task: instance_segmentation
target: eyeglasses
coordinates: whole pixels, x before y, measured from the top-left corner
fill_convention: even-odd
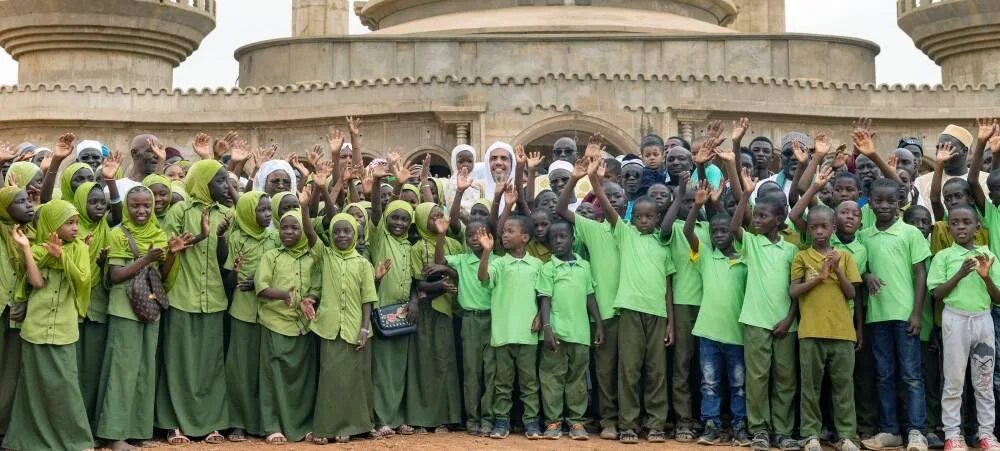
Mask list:
[[[576,150],[566,147],[560,148],[556,147],[558,148],[553,148],[553,151],[552,151],[555,156],[570,156],[576,153]]]

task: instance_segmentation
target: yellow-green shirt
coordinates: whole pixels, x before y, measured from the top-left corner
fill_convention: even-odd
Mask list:
[[[913,265],[925,261],[931,254],[928,242],[916,228],[897,219],[890,227],[883,231],[873,227],[861,230],[858,234],[858,238],[868,249],[868,264],[869,272],[883,280],[885,284],[877,294],[870,294],[867,307],[866,324],[887,321],[906,321],[912,313],[915,295],[913,273]]]
[[[25,320],[21,325],[21,339],[34,344],[66,345],[75,343],[79,338],[79,315],[75,301],[75,294],[73,285],[68,276],[61,269],[39,268],[45,284],[42,288],[32,288],[27,298],[27,314]]]
[[[584,244],[589,252],[591,259],[597,265],[591,265],[592,275],[596,286],[595,291],[595,296],[602,320],[611,319],[615,314],[614,304],[619,287],[620,275],[620,261],[621,257],[618,244],[613,235],[609,222],[598,222],[576,214],[574,224],[574,233],[576,242]]]
[[[710,241],[700,241],[699,252],[689,255],[689,260],[701,276],[703,291],[712,295],[704,297],[692,333],[693,335],[726,344],[743,345],[742,327],[739,322],[746,284],[747,266],[739,255],[732,259],[710,245]]]
[[[1000,209],[988,199],[986,200],[982,221],[983,226],[987,231],[989,238],[989,247],[991,252],[996,256],[1000,251]]]
[[[666,277],[673,275],[676,271],[669,249],[660,239],[658,234],[641,234],[633,225],[619,221],[612,231],[620,250],[620,280],[618,294],[614,304],[616,309],[625,309],[666,318]]]
[[[424,267],[434,263],[435,244],[425,240],[420,240],[412,246],[410,256],[411,272],[415,280],[422,281],[427,279],[424,273]],[[431,302],[432,308],[437,311],[446,315],[451,316],[456,296],[450,293],[446,293],[435,298]],[[464,250],[464,246],[459,242],[446,236],[445,240],[444,251],[446,259],[448,255],[459,254]],[[475,280],[478,282],[478,276]]]
[[[268,233],[263,239],[258,240],[244,233],[234,224],[230,229],[227,239],[228,252],[227,259],[223,266],[225,270],[233,271],[236,259],[243,253],[243,263],[240,271],[236,277],[237,281],[253,279],[264,254],[269,251],[278,247],[279,243],[274,233]],[[254,291],[243,291],[237,288],[233,292],[229,313],[235,319],[249,323],[256,323],[259,307],[259,300]]]
[[[817,338],[856,341],[856,333],[849,301],[844,295],[835,272],[831,270],[829,275],[820,283],[798,298],[800,324],[798,331],[798,338]],[[796,253],[791,266],[790,282],[805,282],[819,275],[825,262],[825,255],[812,248],[807,248]],[[850,283],[856,284],[862,281],[853,258],[849,252],[837,250],[840,255],[838,264]]]
[[[392,258],[392,264],[388,272],[377,285],[378,301],[378,307],[382,307],[402,303],[409,302],[411,286],[413,278],[412,268],[410,264],[412,247],[410,243],[404,239],[399,240],[389,234],[386,230],[375,228],[372,232],[367,243],[372,265],[377,266],[387,259]]]
[[[350,344],[357,344],[362,323],[363,304],[378,302],[374,281],[374,270],[371,263],[358,254],[345,258],[338,257],[333,249],[325,248],[317,255],[319,263],[312,265],[310,289],[309,294],[319,299],[315,318],[308,327],[322,339],[333,340],[339,338]]]
[[[169,278],[172,282],[168,292],[171,307],[189,313],[214,313],[227,310],[228,302],[224,289],[221,274],[221,268],[217,258],[218,237],[215,231],[229,213],[229,209],[217,203],[206,205],[193,198],[171,206],[166,215],[164,231],[170,236],[191,233],[197,236],[201,234],[201,218],[205,208],[209,209],[209,233],[206,238],[180,254],[175,261],[175,274]]]
[[[797,250],[796,246],[779,238],[776,243],[770,241],[767,236],[754,234],[745,230],[742,242],[735,242],[736,248],[744,257],[748,271],[745,295],[740,317],[741,323],[770,330],[777,324],[786,318],[791,307],[791,300],[789,296],[789,276],[792,261]],[[788,331],[796,331],[797,325],[794,320]]]
[[[0,272],[0,303],[0,321],[6,321],[6,310],[7,306],[16,302],[16,296],[23,281],[23,274],[19,274],[14,271],[12,267],[9,267]],[[0,262],[12,262],[11,256],[8,253],[7,247],[2,240],[9,239],[13,239],[10,237],[2,237],[0,240]]]
[[[551,307],[549,321],[555,337],[562,341],[590,346],[590,323],[587,306],[587,297],[595,293],[595,286],[591,274],[591,265],[575,254],[576,261],[572,263],[561,260],[554,256],[542,266],[538,279],[537,288],[539,295],[551,297]]]
[[[528,254],[533,256],[545,263],[549,261],[551,257],[551,250],[547,247],[538,241],[536,239],[532,238],[526,247],[526,251]]]
[[[994,283],[1000,280],[1000,267],[995,256],[986,246],[978,245],[971,250],[956,244],[937,252],[929,266],[927,281],[928,289],[933,290],[945,283],[958,273],[965,260],[975,258],[980,255],[986,255],[993,263],[988,273]],[[959,281],[953,290],[944,298],[943,303],[948,306],[957,310],[970,313],[979,313],[989,311],[992,304],[984,279],[974,270]]]
[[[446,262],[458,275],[458,302],[462,309],[469,311],[490,311],[491,291],[488,284],[481,282],[478,278],[478,272],[480,260],[479,256],[470,251],[461,254],[445,256]],[[489,259],[491,263],[496,257],[491,254]]]
[[[690,261],[691,252],[690,245],[684,234],[683,230],[685,221],[677,220],[672,226],[671,236],[667,243],[671,253],[672,262],[675,262],[676,272],[672,282],[673,299],[674,305],[687,305],[698,306],[702,304],[702,292],[703,294],[701,275]],[[706,242],[710,240],[708,229],[705,222],[697,222],[694,231],[700,242]]]
[[[111,284],[109,291],[108,312],[109,315],[134,321],[140,321],[132,309],[126,290],[129,280],[119,283]],[[132,263],[134,259],[112,258],[107,260],[107,265],[111,266],[124,267]]]
[[[489,286],[491,290],[491,345],[497,347],[512,344],[523,344],[528,345],[537,344],[538,339],[537,334],[531,332],[531,323],[538,312],[536,297],[537,278],[543,264],[538,258],[526,254],[521,260],[508,254],[493,260],[489,263]]]
[[[287,290],[296,288],[291,308],[281,300],[258,298],[259,306],[257,322],[273,332],[286,336],[297,336],[306,334],[309,329],[309,322],[301,313],[299,307],[302,295],[310,291],[312,278],[312,268],[317,260],[314,255],[320,255],[323,249],[322,242],[318,242],[314,248],[297,257],[284,248],[272,249],[264,253],[254,276],[254,283],[256,295],[268,288]]]

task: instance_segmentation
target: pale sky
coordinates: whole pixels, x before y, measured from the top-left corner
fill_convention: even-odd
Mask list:
[[[789,32],[850,36],[870,40],[881,46],[881,54],[876,58],[878,83],[924,83],[931,84],[940,83],[940,69],[914,46],[910,38],[897,27],[895,15],[896,0],[786,0],[786,25]],[[217,28],[203,41],[201,47],[175,70],[174,84],[177,88],[235,86],[237,82],[238,68],[233,53],[238,47],[258,41],[289,36],[291,31],[291,0],[218,0]],[[0,49],[0,85],[15,84],[17,80],[17,63]],[[351,33],[368,32],[351,13]],[[810,64],[808,60],[798,64]]]

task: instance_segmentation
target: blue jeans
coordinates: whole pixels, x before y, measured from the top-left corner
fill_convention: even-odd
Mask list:
[[[879,431],[899,435],[900,429],[897,418],[896,393],[896,378],[898,372],[904,384],[906,409],[907,430],[918,430],[925,433],[926,416],[920,342],[919,335],[911,336],[907,334],[907,323],[903,321],[886,321],[871,324],[873,333],[872,342],[876,368],[876,381],[879,405]]]
[[[745,384],[744,350],[742,346],[722,343],[704,338],[699,338],[699,361],[702,375],[701,390],[701,422],[713,421],[719,427],[721,400],[720,388],[723,371],[727,372],[730,389],[730,407],[733,418],[734,427],[738,424],[746,428]]]

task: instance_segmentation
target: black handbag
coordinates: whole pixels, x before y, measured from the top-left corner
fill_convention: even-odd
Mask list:
[[[387,338],[402,336],[411,334],[416,331],[416,324],[408,315],[408,303],[404,302],[373,309],[371,313],[371,323],[374,330],[379,336]]]
[[[169,302],[159,270],[151,264],[139,270],[126,284],[126,293],[133,311],[137,318],[144,323],[156,322],[160,317],[161,312],[169,309]],[[128,240],[130,248],[136,259],[142,257],[131,234],[123,227],[122,230]]]

